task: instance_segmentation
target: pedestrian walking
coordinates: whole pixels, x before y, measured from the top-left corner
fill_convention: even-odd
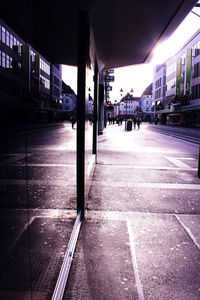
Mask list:
[[[140,129],[141,119],[139,118],[137,118],[137,119],[136,123],[137,121],[138,131]]]
[[[70,119],[72,127],[73,130],[74,128],[74,126],[76,122],[76,120],[74,116],[73,115]]]
[[[136,129],[136,125],[137,121],[135,117],[134,118],[133,122],[134,124],[134,131]]]

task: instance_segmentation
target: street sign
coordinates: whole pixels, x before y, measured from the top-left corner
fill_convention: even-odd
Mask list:
[[[113,74],[114,73],[114,69],[109,69],[111,70],[107,70],[106,73],[107,74],[111,74],[112,73]]]
[[[105,81],[114,82],[114,76],[106,75],[105,77]]]
[[[108,91],[112,91],[112,86],[107,86],[106,89]]]

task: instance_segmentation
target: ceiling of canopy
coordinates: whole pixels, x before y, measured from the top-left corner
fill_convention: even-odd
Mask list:
[[[141,1],[127,0],[69,0],[63,1],[59,0],[53,2],[45,0],[22,0],[20,1],[2,0],[0,15],[10,26],[40,52],[52,61],[63,64],[77,65],[77,56],[78,14],[81,7],[85,9],[88,13],[91,25],[93,29],[94,37],[98,59],[101,63],[104,69],[112,68],[141,63],[145,62],[150,58],[152,50],[158,41],[161,41],[170,35],[177,27],[197,2],[197,0],[169,0],[165,1],[155,0],[145,0]]]

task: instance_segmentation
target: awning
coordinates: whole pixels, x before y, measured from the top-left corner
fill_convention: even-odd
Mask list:
[[[160,114],[169,113],[180,112],[178,113],[188,111],[200,110],[200,104],[196,104],[198,105],[190,105],[179,107],[176,109],[164,109],[156,111],[156,113]]]
[[[180,111],[187,111],[196,110],[200,110],[200,104],[196,104],[198,105],[190,105],[184,106],[180,108]]]
[[[195,5],[198,0],[169,0],[165,1],[155,0],[145,0],[141,1],[125,0],[89,0],[85,1],[81,0],[52,1],[46,0],[23,0],[19,1],[7,0],[1,0],[0,15],[11,28],[43,55],[51,61],[62,64],[77,65],[78,33],[78,20],[79,10],[83,9],[88,12],[89,17],[94,36],[97,51],[98,59],[104,69],[112,68],[141,63],[145,62],[149,59],[153,49],[157,42],[168,38]]]
[[[159,110],[155,112],[160,114],[164,113],[162,114],[167,113],[173,112],[171,110],[171,109],[161,109],[163,110]]]

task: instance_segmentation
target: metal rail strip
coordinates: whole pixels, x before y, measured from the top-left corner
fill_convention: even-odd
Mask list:
[[[69,241],[68,248],[65,255],[57,281],[51,300],[62,300],[64,293],[68,277],[72,260],[74,252],[76,245],[77,240],[79,233],[82,221],[82,215],[81,211],[80,211],[77,216],[72,232],[71,236]]]
[[[161,129],[152,129],[150,130],[161,134],[168,135],[172,137],[174,137],[178,139],[184,140],[189,142],[197,144],[197,145],[200,144],[199,138],[198,137],[183,135],[185,134],[177,133]]]

